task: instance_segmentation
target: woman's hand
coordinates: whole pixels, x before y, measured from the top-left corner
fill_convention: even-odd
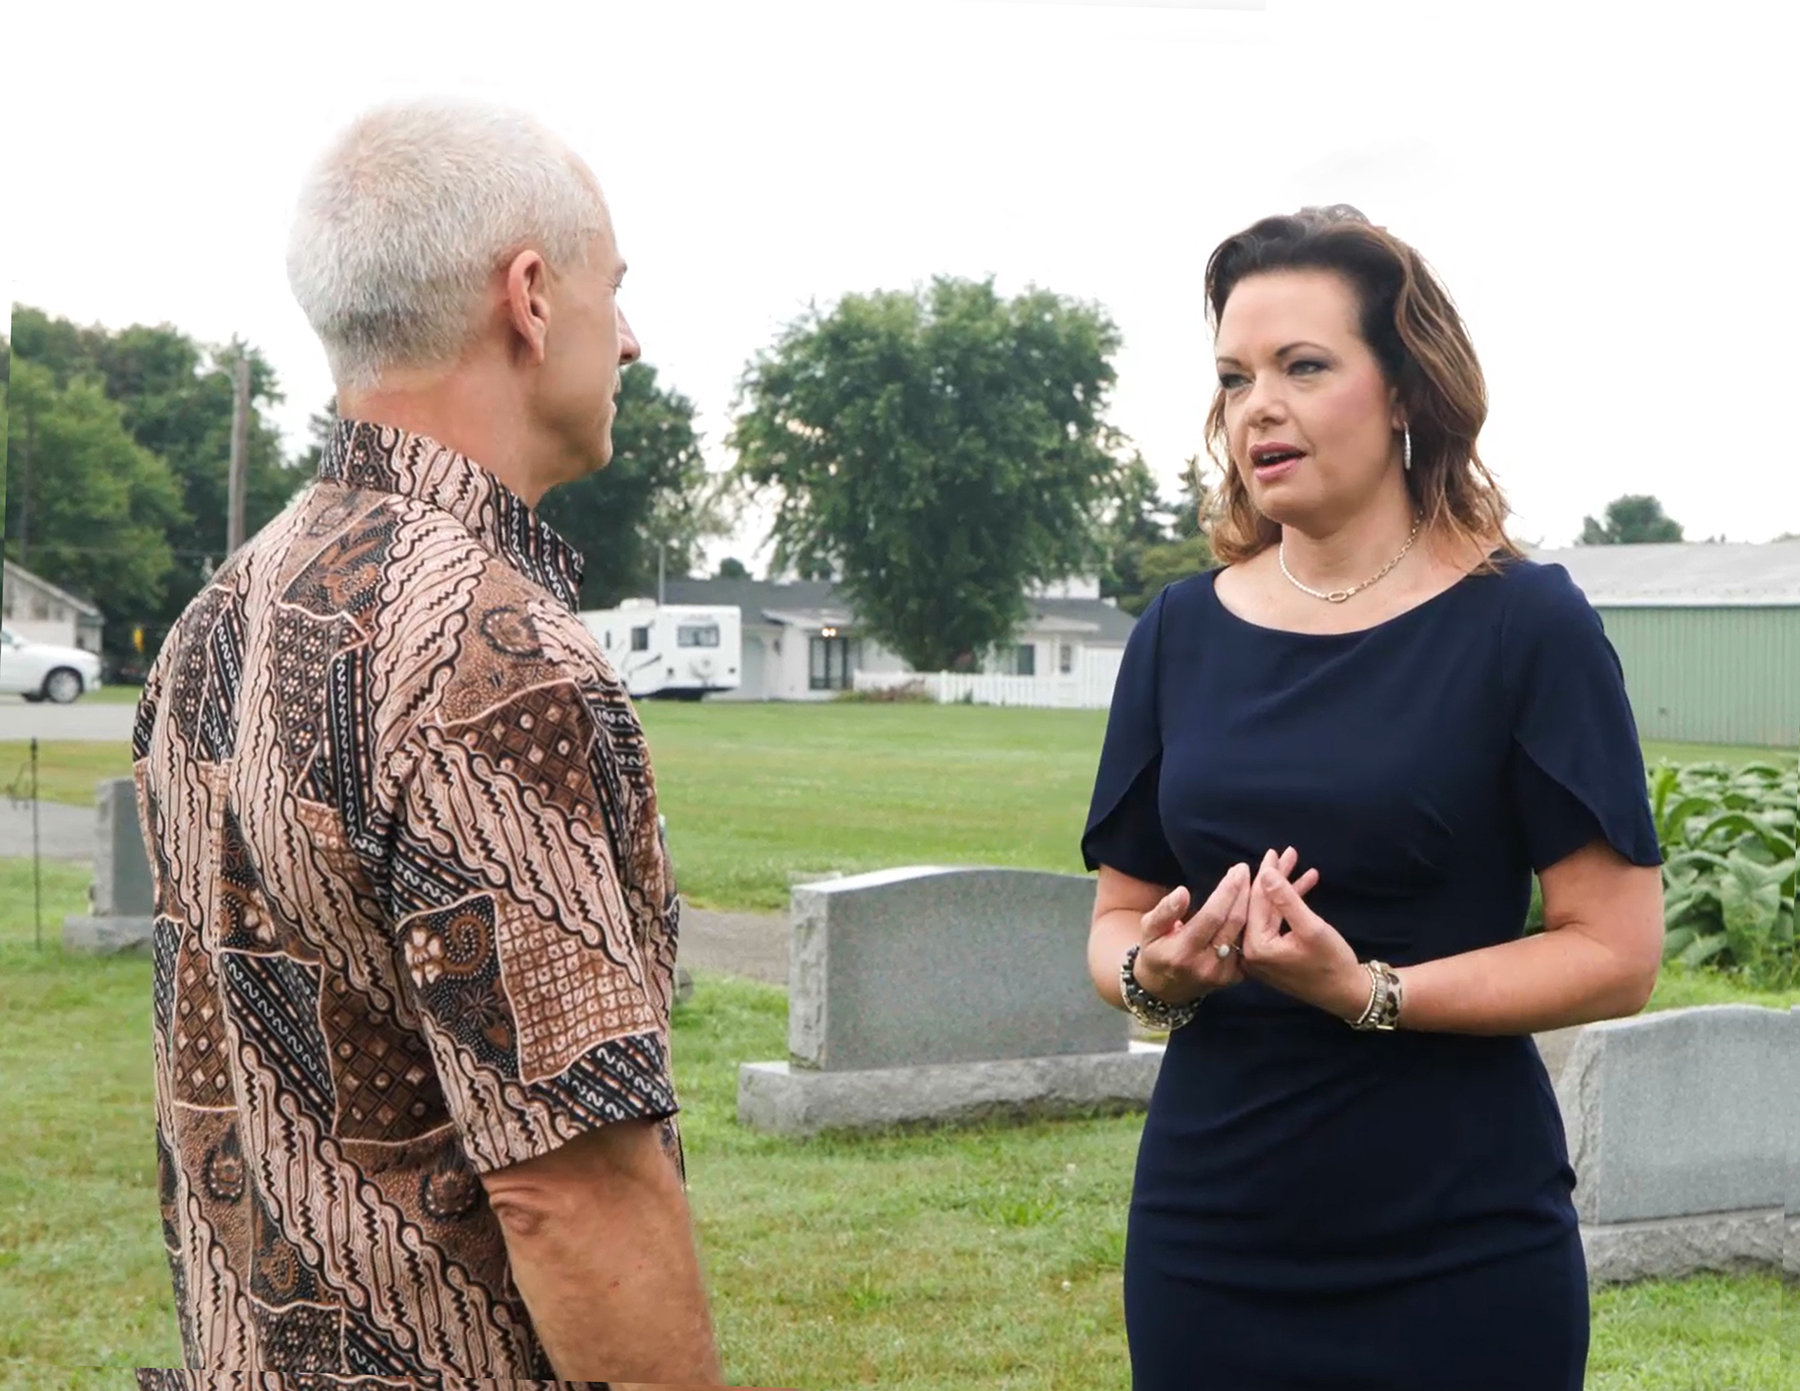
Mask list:
[[[1310,870],[1295,884],[1287,880],[1298,855],[1291,846],[1279,859],[1270,850],[1250,885],[1240,956],[1243,974],[1343,1019],[1358,1019],[1369,1001],[1369,975],[1343,936],[1302,901],[1302,893],[1318,880],[1317,870]],[[1280,931],[1284,920],[1290,931]]]
[[[1184,886],[1175,889],[1141,919],[1140,949],[1134,967],[1135,978],[1146,992],[1169,1005],[1183,1005],[1244,979],[1239,939],[1245,931],[1252,904],[1252,878],[1248,865],[1240,863],[1229,869],[1207,900],[1185,923],[1180,918],[1188,906],[1189,892]],[[1291,848],[1277,859],[1271,851],[1264,861],[1296,897],[1307,892],[1318,879],[1314,870],[1292,885],[1286,880],[1298,857]],[[1221,945],[1231,948],[1223,957],[1218,953]]]

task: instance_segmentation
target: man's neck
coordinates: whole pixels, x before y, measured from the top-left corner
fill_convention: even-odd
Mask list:
[[[487,471],[534,509],[553,482],[533,467],[535,451],[528,446],[530,432],[515,396],[495,387],[492,374],[454,370],[434,377],[386,381],[367,391],[339,391],[339,416],[393,427],[428,438],[464,456]]]

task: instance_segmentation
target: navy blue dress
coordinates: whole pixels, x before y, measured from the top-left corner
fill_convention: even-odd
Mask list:
[[[1141,1138],[1125,1260],[1125,1308],[1136,1391],[1579,1391],[1587,1352],[1587,1291],[1560,1110],[1532,1038],[1361,1032],[1268,986],[1249,980],[1205,999],[1194,1021],[1173,1034]],[[1322,878],[1307,900],[1365,958],[1409,965],[1519,938],[1528,908],[1531,873],[1602,837],[1635,865],[1660,864],[1639,745],[1618,662],[1594,612],[1562,567],[1508,560],[1371,629],[1317,636],[1256,626],[1223,608],[1209,573],[1167,587],[1146,610],[1131,636],[1117,683],[1083,846],[1084,860],[1205,899],[1231,865],[1292,844]]]

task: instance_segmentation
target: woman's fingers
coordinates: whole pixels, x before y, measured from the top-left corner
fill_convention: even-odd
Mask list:
[[[1189,892],[1184,886],[1178,886],[1141,918],[1141,942],[1147,943],[1167,934],[1180,924],[1181,917],[1188,904]]]

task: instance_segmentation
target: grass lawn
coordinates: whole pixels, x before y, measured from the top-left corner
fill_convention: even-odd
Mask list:
[[[681,886],[688,899],[704,907],[777,910],[786,906],[791,876],[833,870],[852,872],[909,863],[984,864],[1077,871],[1077,846],[1105,724],[1105,712],[836,703],[818,705],[643,702],[640,709],[648,735]],[[96,780],[130,773],[129,748],[123,744],[52,742],[40,745],[40,785],[44,799],[91,807]],[[1776,751],[1739,747],[1646,743],[1646,761],[1719,759],[1736,762],[1785,756]],[[29,754],[24,743],[0,741],[0,787],[16,786]]]
[[[1118,1290],[1125,1209],[1139,1120],[1127,1117],[869,1138],[790,1142],[744,1132],[735,1123],[735,1064],[785,1051],[785,999],[779,988],[703,975],[692,1003],[677,1012],[675,1060],[684,1103],[694,1206],[731,1380],[812,1388],[876,1385],[901,1391],[963,1391],[969,1388],[1124,1388],[1127,1383]],[[0,1066],[8,1121],[0,1130],[0,1389],[129,1388],[128,1366],[179,1362],[155,1201],[149,1044],[149,963],[145,958],[83,959],[31,948],[29,864],[0,860]],[[1707,1277],[1596,1291],[1590,1385],[1596,1391],[1769,1391],[1791,1386],[1778,1342],[1782,1288],[1773,1276]],[[81,905],[85,872],[51,865],[45,878],[48,923]]]

